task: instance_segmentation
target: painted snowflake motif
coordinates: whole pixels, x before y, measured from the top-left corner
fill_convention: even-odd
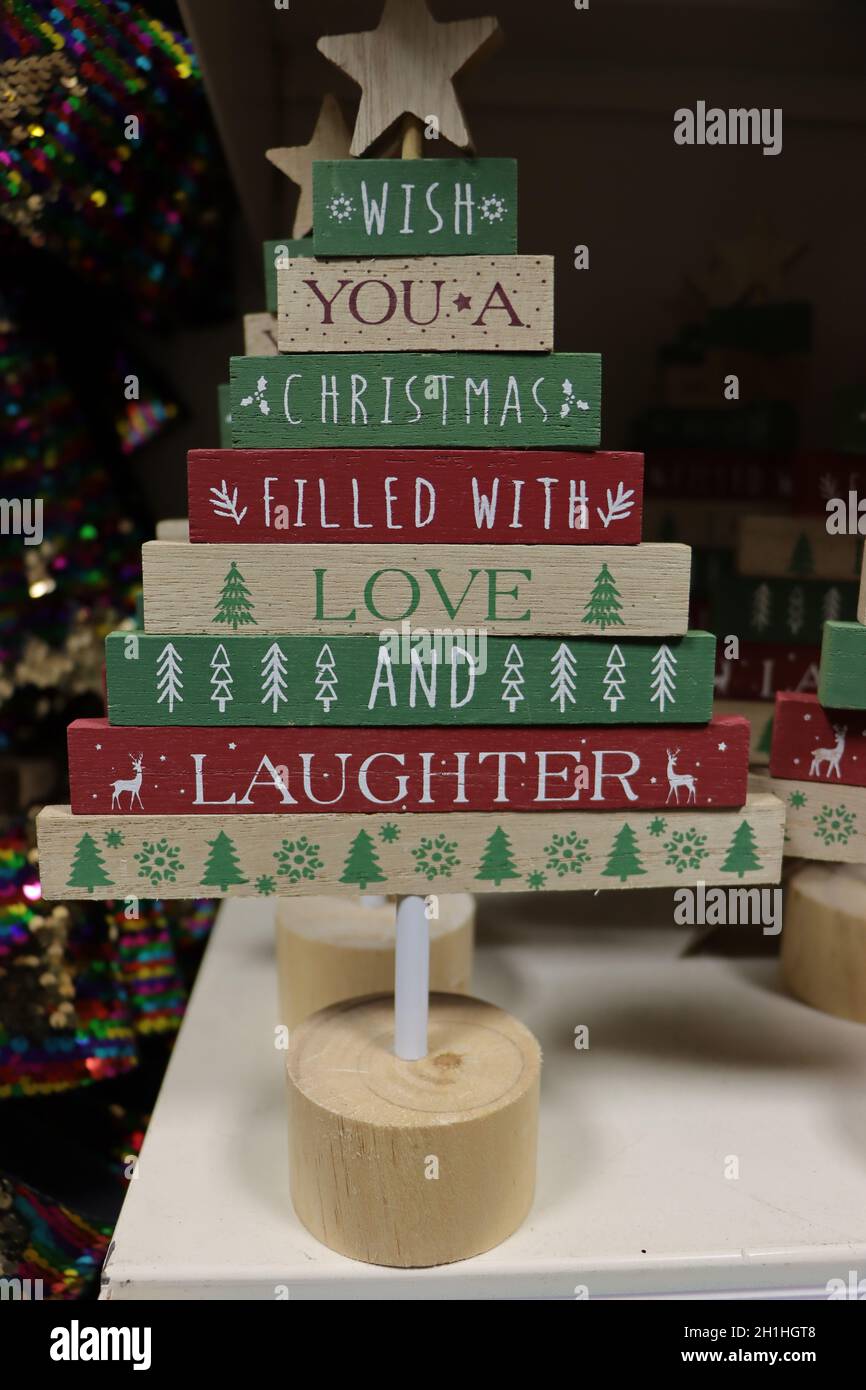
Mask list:
[[[667,827],[667,821],[662,817],[655,817],[649,824],[648,829],[651,836],[657,837],[663,834]]]
[[[844,805],[837,806],[823,805],[819,815],[812,816],[816,826],[814,833],[815,837],[821,839],[825,845],[846,844],[855,830],[856,813],[848,811]]]
[[[456,854],[458,846],[457,841],[449,841],[444,833],[434,837],[422,837],[419,846],[411,850],[418,869],[429,881],[439,876],[450,877],[453,869],[461,863]]]
[[[181,846],[171,844],[164,838],[154,842],[143,841],[141,851],[135,853],[134,857],[140,864],[139,877],[147,878],[154,887],[164,882],[175,882],[179,871],[183,870],[184,865],[180,860]]]
[[[479,214],[481,219],[491,224],[498,223],[502,221],[507,211],[507,205],[504,198],[496,193],[482,197],[479,207]]]
[[[112,829],[107,832],[106,837],[106,845],[111,848],[120,847],[124,842],[124,837],[121,831]]]
[[[255,884],[257,891],[261,894],[266,896],[271,895],[275,892],[276,886],[275,879],[270,875],[261,875],[256,879]]]
[[[329,201],[327,205],[328,212],[333,221],[342,223],[350,219],[354,214],[355,206],[353,199],[341,193],[333,196]]]
[[[671,840],[665,842],[664,848],[667,852],[666,864],[674,867],[677,873],[682,873],[689,869],[698,870],[703,859],[708,857],[708,851],[705,847],[707,838],[707,834],[700,834],[693,828],[687,831],[674,831]]]
[[[268,385],[268,379],[263,375],[258,378],[255,391],[250,395],[243,397],[240,402],[241,407],[246,407],[252,405],[256,405],[261,413],[266,416],[270,414],[270,408],[265,395]]]
[[[306,835],[294,840],[283,840],[279,849],[273,853],[278,863],[278,875],[287,877],[291,883],[297,883],[302,879],[311,880],[315,878],[318,870],[325,867],[319,857],[319,845],[311,842]]]
[[[797,809],[802,808],[806,803],[806,795],[801,791],[798,790],[791,793],[788,799],[789,804],[792,808]]]
[[[584,864],[588,862],[590,856],[586,851],[588,840],[584,838],[578,838],[576,830],[565,834],[554,834],[550,843],[543,848],[546,857],[546,868],[556,873],[560,878],[570,873],[579,874]]]
[[[385,823],[379,830],[379,836],[384,843],[392,843],[398,840],[401,832],[399,827],[393,823]]]
[[[589,407],[588,403],[576,397],[574,392],[573,385],[569,379],[565,379],[562,383],[562,390],[564,399],[560,406],[560,418],[565,418],[570,415],[572,408],[578,411],[588,411]]]
[[[546,875],[540,871],[534,871],[527,876],[527,883],[529,888],[533,890],[538,890],[542,889],[546,881]]]

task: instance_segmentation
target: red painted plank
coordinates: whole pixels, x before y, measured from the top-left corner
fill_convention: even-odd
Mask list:
[[[641,539],[643,462],[641,453],[541,450],[369,449],[219,449],[190,451],[188,458],[190,538],[193,542],[347,542],[636,544]]]
[[[787,645],[783,643],[764,643],[740,641],[738,658],[727,659],[724,654],[724,640],[719,640],[717,652],[717,672],[715,678],[715,693],[717,698],[772,700],[779,691],[813,692],[817,689],[820,649],[815,646]]]
[[[855,526],[847,533],[858,534],[858,503],[866,497],[866,458],[853,454],[827,450],[799,451],[794,457],[794,487],[793,508],[796,513],[827,516],[827,503],[832,499],[842,499],[846,515],[849,511]]]
[[[866,713],[859,711],[830,710],[821,706],[815,694],[781,693],[777,696],[770,764],[771,775],[777,778],[866,787]]]
[[[542,728],[388,729],[206,728],[112,727],[104,720],[78,720],[68,728],[72,813],[164,814],[234,812],[354,812],[647,809],[706,808],[738,807],[746,802],[749,725],[742,717],[723,717],[701,726]]]

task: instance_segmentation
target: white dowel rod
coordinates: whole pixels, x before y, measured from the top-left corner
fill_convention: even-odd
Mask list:
[[[383,895],[361,895],[360,901],[364,907],[373,909],[385,906],[387,902],[387,897]]]
[[[428,1047],[427,1041],[429,998],[429,923],[426,915],[424,898],[406,895],[398,900],[396,922],[395,995],[395,1011],[394,1051],[396,1056],[408,1060],[419,1060],[427,1055]]]

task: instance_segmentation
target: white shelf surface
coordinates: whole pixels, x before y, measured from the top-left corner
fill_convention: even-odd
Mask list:
[[[272,901],[228,901],[220,914],[116,1230],[104,1275],[103,1298],[484,1299],[604,1297],[764,1296],[825,1297],[828,1279],[866,1276],[866,1028],[823,1016],[781,993],[775,959],[680,956],[688,936],[674,926],[667,894],[623,893],[490,898],[484,901],[473,991],[519,1016],[539,1036],[544,1052],[538,1186],[534,1208],[521,1230],[498,1248],[468,1261],[429,1270],[390,1270],[351,1261],[322,1247],[296,1220],[289,1198],[283,1056],[274,1046],[276,1000]],[[590,1050],[575,1050],[574,1029],[589,1025]],[[739,1178],[724,1176],[732,1157],[739,1163]]]

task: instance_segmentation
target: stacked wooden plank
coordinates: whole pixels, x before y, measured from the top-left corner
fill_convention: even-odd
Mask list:
[[[277,264],[276,353],[232,359],[230,408],[233,447],[189,454],[190,538],[144,546],[144,631],[114,633],[107,641],[108,720],[77,721],[69,730],[71,806],[45,809],[38,828],[46,895],[68,897],[506,891],[776,881],[780,871],[783,809],[773,795],[747,792],[748,724],[741,718],[711,719],[714,639],[688,627],[690,553],[684,544],[641,544],[642,457],[600,450],[601,358],[554,351],[552,258],[516,254],[516,167],[509,160],[339,161],[315,165],[313,238]]]

